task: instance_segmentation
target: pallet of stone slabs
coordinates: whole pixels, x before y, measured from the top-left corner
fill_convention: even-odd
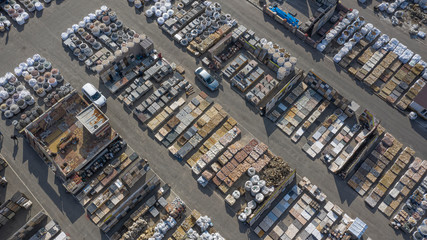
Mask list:
[[[331,162],[335,161],[346,148],[350,143],[357,135],[360,131],[360,129],[354,132],[351,131],[352,127],[347,124],[346,124],[335,137],[330,143],[330,144],[326,146],[322,153],[322,157],[328,154],[333,157],[333,158]],[[336,144],[335,140],[336,141],[340,143],[337,144],[343,143],[342,140],[344,141],[344,144],[341,149],[339,149],[337,153],[333,151],[335,147],[332,146],[332,144]],[[339,140],[338,137],[340,134],[345,137],[341,140]],[[345,133],[345,129],[349,129],[347,133]]]
[[[203,142],[205,138],[206,138],[212,134],[214,130],[224,123],[228,116],[228,115],[222,108],[219,104],[215,104],[213,107],[208,110],[202,115],[200,117],[191,129],[193,129],[194,132],[191,137],[189,137],[192,131],[188,130],[183,132],[181,136],[178,139],[173,146],[169,148],[171,153],[173,153],[179,160],[183,160],[188,154],[191,151],[198,146]],[[209,114],[210,111],[213,111],[214,108],[217,113],[213,116],[210,116],[210,119],[207,123],[203,119],[205,115]],[[201,121],[206,123],[200,128],[199,126]],[[174,154],[172,151],[176,151]]]
[[[323,149],[326,146],[332,141],[332,138],[336,136],[339,131],[343,128],[345,121],[347,117],[345,114],[342,114],[338,115],[334,113],[330,118],[326,119],[315,133],[314,133],[311,138],[315,141],[311,144],[307,143],[303,146],[303,151],[309,156],[314,159]],[[336,118],[333,122],[329,124],[329,119],[334,116],[336,116]],[[329,129],[332,125],[336,131],[335,133]],[[335,125],[338,124],[336,129]],[[319,130],[322,129],[322,131]],[[319,134],[321,135],[316,135]]]
[[[359,166],[359,167],[347,182],[359,195],[364,196],[367,191],[376,183],[383,173],[390,165],[393,159],[391,155],[387,154],[387,150],[391,147],[396,148],[401,148],[402,144],[397,140],[389,133],[385,133],[383,137],[379,141],[375,141],[375,147],[369,148],[369,153],[367,154],[363,154],[363,162]],[[385,143],[390,143],[392,140],[392,145],[385,145]],[[391,151],[395,153],[395,150]],[[356,161],[354,164],[358,163]],[[365,151],[368,151],[366,148]]]
[[[297,101],[288,110],[280,119],[276,124],[287,136],[291,136],[292,134],[302,123],[314,110],[318,104],[322,102],[324,98],[320,95],[313,89],[308,89],[305,93],[301,95]],[[296,117],[301,118],[301,121],[298,122]],[[303,110],[308,111],[308,113],[304,114]],[[301,105],[311,106],[307,108]]]
[[[168,147],[172,145],[175,141],[182,133],[187,131],[196,121],[199,117],[203,115],[211,106],[213,102],[213,101],[207,98],[206,101],[208,105],[201,113],[201,114],[196,117],[183,128],[182,130],[176,131],[176,128],[179,127],[180,123],[179,123],[165,135],[164,136],[162,140],[158,139],[165,147]],[[159,130],[159,134],[161,130],[162,131],[163,128]]]
[[[395,160],[393,164],[382,176],[378,181],[374,187],[372,184],[372,190],[368,196],[365,199],[366,204],[371,208],[375,208],[376,205],[383,200],[383,197],[387,196],[389,191],[391,190],[391,186],[400,179],[399,176],[405,171],[403,171],[412,161],[414,157],[415,151],[408,147],[406,147]],[[392,159],[390,163],[394,161]]]
[[[184,91],[186,85],[188,85],[188,81],[184,78],[180,79],[171,79],[167,81],[163,82],[161,88],[156,90],[144,101],[140,105],[135,108],[133,112],[136,117],[143,123],[147,122],[158,114],[162,108],[168,104],[179,95]],[[167,83],[173,83],[168,85],[170,87],[165,87]],[[157,104],[157,109],[152,105]],[[152,103],[147,104],[148,99]],[[161,102],[162,104],[161,106],[156,102]],[[155,96],[159,94],[161,96]]]
[[[363,78],[360,78],[361,76],[357,74],[356,73],[356,78],[358,78],[358,80],[362,81],[366,84],[365,78],[369,75],[369,74],[381,61],[387,53],[387,51],[382,49],[380,49],[372,55],[368,62],[363,65],[360,70],[360,71],[363,75]]]
[[[293,135],[291,138],[291,140],[295,143],[297,143],[305,132],[321,115],[324,111],[325,110],[326,110],[330,103],[328,100],[324,100],[317,108],[317,109],[313,111],[309,117],[302,125]]]
[[[282,116],[293,103],[310,87],[305,83],[301,81],[292,91],[288,93],[288,95],[276,103],[276,105],[270,112],[267,117],[270,120],[274,123],[276,123],[278,119],[280,119]]]
[[[140,99],[151,90],[153,89],[153,85],[151,81],[149,80],[143,83],[139,82],[142,80],[136,79],[135,82],[130,85],[125,91],[126,97],[124,97],[123,102],[124,106],[130,109],[135,103],[137,101]]]
[[[236,140],[237,136],[233,139],[230,143],[224,144],[221,142],[221,138],[237,125],[237,123],[233,118],[229,117],[226,122],[224,122],[212,136],[210,137],[205,139],[201,146],[197,148],[197,150],[191,157],[186,160],[187,164],[191,167],[193,167],[203,155],[207,153],[217,142],[221,143],[224,147],[223,151],[224,150],[227,149],[229,145]],[[211,137],[218,137],[219,139],[212,138],[216,141],[214,142],[210,141]],[[215,158],[219,156],[222,152],[221,150]],[[239,134],[236,135],[240,135],[240,132]],[[213,159],[212,162],[210,163],[213,163]]]
[[[353,61],[355,59],[360,55],[362,51],[364,51],[369,44],[368,42],[363,39],[359,41],[352,49],[339,63],[339,64],[342,68],[347,69],[348,67]]]
[[[153,132],[154,132],[160,127],[164,125],[170,118],[176,114],[179,109],[185,102],[186,101],[182,98],[179,99],[168,106],[167,106],[155,117],[150,120],[147,124],[148,129]]]
[[[409,88],[415,81],[415,80],[422,70],[419,69],[423,69],[421,65],[417,66],[419,68],[412,67],[405,63],[399,70],[392,78],[391,81],[388,82],[382,87],[380,92],[378,92],[378,96],[393,106],[396,105],[395,104]]]
[[[414,161],[409,165],[408,169],[400,178],[394,185],[394,186],[390,191],[385,197],[383,202],[381,202],[377,209],[384,213],[388,218],[398,209],[401,204],[414,189],[418,184],[424,182],[423,176],[425,175],[427,163],[427,160],[422,160],[416,157]]]

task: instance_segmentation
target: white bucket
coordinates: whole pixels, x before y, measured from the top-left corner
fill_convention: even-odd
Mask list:
[[[275,52],[272,57],[272,59],[274,62],[278,62],[277,61],[280,56],[280,53],[279,52]]]
[[[251,191],[251,195],[255,197],[257,193],[258,194],[260,191],[260,187],[256,185],[254,185],[253,187],[252,185]]]
[[[251,177],[251,181],[253,185],[259,184],[257,183],[260,181],[260,177],[257,175],[255,175]]]
[[[280,67],[277,72],[277,78],[278,80],[282,80],[286,77],[287,71],[284,67]]]
[[[245,190],[249,192],[251,189],[253,185],[251,181],[246,181],[244,187],[245,185]]]
[[[166,20],[162,17],[160,17],[157,19],[157,23],[160,25],[163,25],[165,21]]]
[[[297,63],[297,58],[295,57],[290,57],[289,60],[289,62],[293,65],[291,66],[295,66]]]
[[[277,63],[279,67],[282,67],[283,66],[285,62],[285,58],[281,57],[279,59],[278,57]]]
[[[264,195],[261,193],[257,193],[255,197],[255,201],[258,203],[260,203],[264,201]]]
[[[248,176],[251,177],[255,175],[256,173],[255,168],[251,167],[250,167],[247,171]]]

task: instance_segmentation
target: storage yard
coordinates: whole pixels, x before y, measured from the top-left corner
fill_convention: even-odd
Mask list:
[[[45,1],[47,8],[41,12],[41,2],[22,1],[2,3],[0,22],[7,30],[0,38],[5,41],[0,62],[0,92],[2,116],[0,146],[6,160],[0,169],[2,186],[0,227],[10,226],[0,238],[21,239],[372,239],[422,239],[426,222],[426,110],[425,85],[427,73],[423,45],[383,24],[365,8],[354,8],[355,2],[342,1],[267,3],[261,6],[259,1],[158,1],[124,1],[85,2]],[[24,7],[28,11],[37,10],[24,29],[21,25],[26,13]],[[85,83],[93,83],[95,89],[88,92]]]

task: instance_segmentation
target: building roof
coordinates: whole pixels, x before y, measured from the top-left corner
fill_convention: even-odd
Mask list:
[[[75,90],[56,104],[50,108],[37,119],[26,127],[26,136],[32,141],[40,143],[32,146],[40,153],[37,148],[43,148],[45,154],[57,167],[65,177],[69,177],[74,171],[90,161],[110,143],[118,136],[112,128],[108,134],[100,136],[95,136],[95,134],[87,133],[97,129],[101,129],[108,124],[108,118],[93,104],[89,105]]]
[[[424,108],[427,109],[427,87],[423,87],[423,88],[414,99],[413,101],[415,102]]]
[[[104,125],[108,123],[108,117],[102,112],[93,104],[91,104],[76,115],[76,117],[83,126],[92,134],[94,134],[97,130],[101,129]]]

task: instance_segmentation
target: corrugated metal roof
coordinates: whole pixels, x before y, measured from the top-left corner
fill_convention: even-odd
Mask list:
[[[424,108],[427,109],[427,87],[423,87],[423,88],[414,99],[413,101],[420,105]]]
[[[90,133],[94,133],[108,122],[108,117],[102,112],[93,104],[91,104],[86,108],[79,113],[76,117]]]

